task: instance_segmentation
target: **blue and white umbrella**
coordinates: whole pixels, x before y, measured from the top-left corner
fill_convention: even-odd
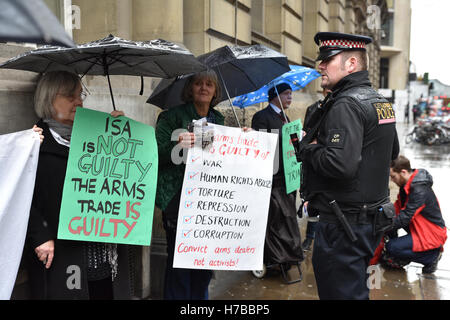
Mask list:
[[[268,90],[274,86],[279,84],[283,82],[288,83],[291,87],[293,92],[301,89],[305,87],[308,83],[317,78],[321,76],[316,70],[307,67],[294,65],[290,65],[291,70],[278,77],[262,87],[256,91],[239,96],[234,99],[233,105],[242,108],[259,103],[268,101]]]

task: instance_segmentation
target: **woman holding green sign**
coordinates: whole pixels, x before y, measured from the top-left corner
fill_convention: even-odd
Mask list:
[[[224,116],[213,108],[220,100],[221,94],[217,76],[215,72],[210,70],[195,75],[188,80],[183,92],[183,99],[186,103],[161,113],[158,119],[156,130],[156,137],[158,145],[159,159],[159,165],[158,184],[156,196],[156,204],[163,212],[163,220],[166,233],[168,256],[166,270],[164,290],[164,299],[184,299],[203,300],[208,299],[208,287],[212,274],[211,270],[196,270],[172,268],[173,261],[179,205],[185,168],[185,164],[181,161],[180,154],[173,151],[177,145],[181,149],[191,148],[194,144],[194,133],[186,131],[192,121],[206,117],[208,122],[223,125],[224,121]],[[184,131],[179,134],[172,134],[177,130]]]
[[[40,149],[36,180],[27,233],[26,256],[32,299],[98,299],[129,298],[129,278],[127,268],[118,268],[118,264],[127,263],[126,249],[116,245],[92,242],[59,240],[57,235],[62,194],[69,151],[72,128],[77,108],[82,107],[85,96],[80,79],[76,74],[63,71],[45,73],[38,83],[35,94],[35,110],[40,119],[37,126],[43,129],[44,140]],[[114,111],[110,114],[115,117],[125,114],[121,111]]]

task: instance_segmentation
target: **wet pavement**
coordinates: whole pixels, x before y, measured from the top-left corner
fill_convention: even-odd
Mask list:
[[[216,271],[209,290],[211,300],[318,300],[317,290],[311,261],[312,251],[306,251],[304,260],[301,265],[303,273],[302,281],[292,284],[286,284],[278,268],[269,269],[266,275],[261,279],[256,278],[250,271],[235,272],[225,271]],[[379,266],[380,281],[373,281],[370,296],[372,300],[450,300],[450,241],[446,242],[443,254],[438,266],[438,270],[433,274],[421,274],[422,265],[417,263],[411,263],[402,270],[384,270]],[[434,182],[433,189],[438,198],[445,221],[450,227],[450,192],[448,187],[450,178],[450,144],[438,146],[424,146],[417,143],[405,144],[404,137],[411,127],[405,124],[399,123],[397,128],[401,145],[401,153],[411,160],[411,165],[415,168],[425,168],[432,174]],[[296,268],[291,268],[288,274],[292,280],[298,278],[299,274]],[[305,235],[306,219],[304,218],[299,220],[302,237]],[[391,182],[391,199],[395,198],[399,189]]]

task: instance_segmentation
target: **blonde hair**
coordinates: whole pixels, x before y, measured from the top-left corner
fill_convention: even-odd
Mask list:
[[[34,106],[36,114],[43,119],[52,119],[54,110],[53,105],[54,100],[58,94],[69,96],[73,95],[78,85],[81,84],[81,80],[79,76],[73,73],[65,71],[54,71],[44,74],[39,80],[34,97]]]
[[[193,84],[195,80],[204,78],[213,82],[215,86],[215,93],[213,98],[211,102],[211,106],[217,105],[221,100],[221,89],[217,75],[215,71],[211,69],[207,70],[196,74],[191,77],[189,77],[183,89],[182,94],[182,100],[187,103],[189,102],[193,102],[192,89]]]

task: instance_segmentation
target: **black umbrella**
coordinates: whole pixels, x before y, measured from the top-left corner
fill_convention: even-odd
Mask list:
[[[161,39],[141,42],[128,41],[111,35],[103,39],[80,45],[74,48],[52,47],[48,46],[24,53],[1,64],[0,68],[17,69],[43,73],[53,71],[68,71],[82,75],[103,75],[107,77],[114,110],[115,106],[109,75],[126,75],[168,78],[175,77],[179,75],[202,71],[206,69],[187,49],[179,45]]]
[[[231,98],[250,92],[255,91],[278,76],[290,70],[287,58],[278,52],[262,45],[253,45],[251,46],[225,46],[208,53],[199,56],[198,60],[209,68],[214,69],[220,80],[222,89],[222,93],[221,101],[228,99],[232,108]],[[181,96],[182,91],[188,77],[193,75],[185,75],[170,79],[163,79],[154,90],[147,102],[166,109],[183,103]],[[239,125],[236,114],[235,115],[236,119]]]
[[[48,8],[42,0],[0,0],[0,41],[7,42],[7,41],[56,45],[70,47],[74,47],[75,44],[54,15]]]

